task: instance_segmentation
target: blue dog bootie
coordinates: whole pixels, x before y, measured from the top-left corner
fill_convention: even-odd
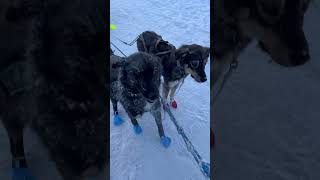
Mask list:
[[[142,129],[140,125],[136,124],[138,125],[135,125],[133,126],[135,134],[141,134],[142,133]]]
[[[169,147],[171,143],[171,139],[170,138],[166,136],[162,136],[160,140],[161,144],[166,148],[168,148]]]
[[[13,173],[12,180],[35,180],[35,178],[30,174],[32,173],[30,173],[28,168],[19,168],[15,167],[17,168],[13,168]]]
[[[117,126],[121,125],[124,121],[123,120],[119,114],[117,112],[114,116],[113,121],[114,125]]]

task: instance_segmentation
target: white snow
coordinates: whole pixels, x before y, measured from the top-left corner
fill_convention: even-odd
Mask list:
[[[110,170],[111,180],[200,180],[205,178],[192,156],[188,151],[181,136],[178,133],[174,125],[169,118],[168,114],[165,114],[163,123],[165,132],[172,140],[171,146],[166,150],[160,143],[160,140],[154,119],[150,113],[146,113],[138,121],[143,129],[143,133],[139,135],[134,134],[132,125],[123,108],[119,105],[119,112],[125,121],[121,126],[115,127],[110,116]],[[136,44],[130,47],[118,41],[115,37],[128,42],[134,39],[142,32],[148,30],[154,31],[159,34],[166,40],[178,47],[184,44],[192,44],[194,43],[209,47],[210,43],[210,0],[139,0],[132,1],[128,0],[111,0],[111,22],[117,26],[117,30],[111,31],[111,41],[117,45],[127,56],[137,51]],[[210,136],[209,132],[210,124],[210,78],[209,74],[210,70],[210,63],[206,67],[206,72],[208,76],[208,81],[201,84],[196,82],[190,77],[187,78],[176,97],[178,108],[177,110],[172,110],[174,115],[197,150],[206,161],[210,161]],[[117,50],[116,54],[123,56]],[[110,111],[112,115],[112,107]]]

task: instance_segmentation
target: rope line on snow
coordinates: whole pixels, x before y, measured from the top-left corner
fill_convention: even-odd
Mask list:
[[[161,101],[164,107],[164,109],[168,114],[171,120],[174,124],[178,132],[182,137],[186,145],[188,150],[193,156],[195,160],[199,166],[201,171],[204,175],[206,177],[210,179],[210,163],[205,162],[198,152],[197,151],[185,133],[183,129],[179,124],[171,111],[169,106],[166,105],[164,100],[161,96]]]
[[[129,43],[126,42],[122,40],[116,36],[114,35],[110,35],[112,36],[121,42],[126,45],[131,46],[136,42],[137,42],[137,41],[141,35],[140,33],[136,38]]]
[[[111,44],[112,45],[123,55],[126,57],[128,56],[120,50],[121,49],[117,47],[114,43],[110,42]]]

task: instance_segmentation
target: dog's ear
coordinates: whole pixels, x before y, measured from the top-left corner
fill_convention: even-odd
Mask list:
[[[178,59],[183,60],[189,53],[190,55],[190,51],[188,47],[187,46],[183,46],[178,49],[176,51],[175,56],[176,54],[176,59]]]
[[[204,47],[203,50],[204,57],[205,59],[209,57],[210,53],[210,48],[208,47]]]

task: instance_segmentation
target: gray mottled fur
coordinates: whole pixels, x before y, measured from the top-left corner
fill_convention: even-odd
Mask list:
[[[116,114],[117,112],[117,102],[121,103],[126,111],[133,125],[137,125],[138,123],[136,118],[140,117],[146,112],[150,112],[154,116],[158,129],[160,137],[164,136],[164,132],[161,120],[161,108],[159,96],[159,92],[161,69],[161,65],[157,57],[143,52],[139,52],[131,55],[127,58],[121,58],[114,55],[110,56],[111,67],[110,71],[111,89],[111,100],[113,105],[113,109]],[[149,81],[148,86],[150,86],[146,92],[142,92],[140,84],[148,83],[144,81]],[[152,98],[153,100],[152,104],[150,109],[146,109],[147,104],[150,99],[150,94],[154,94]],[[152,75],[145,73],[148,71],[154,72]]]

